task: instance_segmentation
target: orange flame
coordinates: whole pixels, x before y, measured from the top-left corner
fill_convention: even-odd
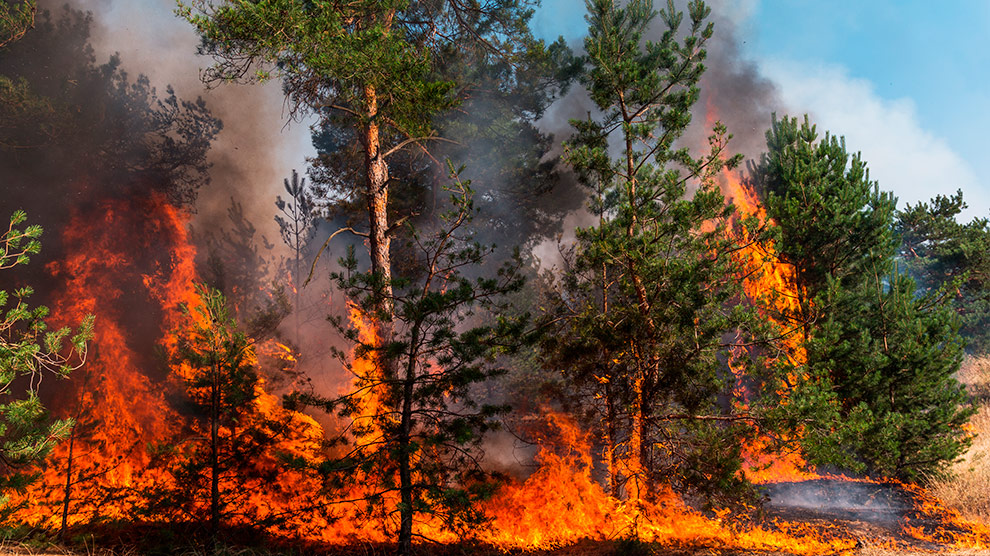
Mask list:
[[[807,361],[803,330],[788,321],[800,312],[800,295],[794,267],[775,258],[773,241],[761,242],[752,237],[750,230],[744,230],[741,240],[743,248],[736,254],[746,271],[742,286],[747,297],[763,308],[764,316],[777,324],[783,332],[780,348],[780,353],[794,369],[798,369]],[[817,472],[807,470],[807,464],[798,452],[772,453],[770,440],[765,437],[758,437],[744,446],[743,455],[747,463],[745,475],[756,484],[819,478]],[[723,195],[735,205],[742,220],[754,216],[760,226],[773,225],[753,190],[747,186],[735,171],[725,170],[721,180]],[[781,384],[776,387],[785,401],[789,385]],[[798,377],[788,376],[788,382],[794,384]],[[737,389],[743,394],[742,403],[746,404],[744,388]]]
[[[644,502],[641,508],[609,496],[592,476],[591,447],[586,433],[582,433],[574,421],[562,415],[550,413],[547,418],[559,431],[556,451],[544,446],[538,457],[539,469],[522,484],[506,486],[486,508],[493,519],[491,530],[481,538],[502,549],[545,549],[572,544],[583,539],[605,540],[625,537],[635,530],[640,539],[671,547],[719,547],[758,550],[783,550],[796,554],[834,553],[854,548],[853,540],[790,524],[777,524],[777,530],[733,525],[724,513],[711,518],[690,509],[669,489],[661,492],[653,502]]]
[[[195,307],[202,304],[195,291],[195,251],[186,232],[187,216],[158,195],[145,199],[105,201],[97,206],[102,218],[92,219],[93,212],[75,214],[63,237],[68,256],[48,269],[63,282],[52,311],[67,323],[77,321],[85,314],[95,314],[97,322],[90,360],[55,404],[64,415],[78,420],[71,440],[60,444],[43,470],[42,478],[16,501],[25,503],[12,519],[39,526],[59,527],[68,492],[67,525],[110,519],[129,519],[141,502],[142,490],[175,485],[169,474],[153,465],[149,445],[171,439],[190,425],[166,400],[166,393],[182,388],[176,380],[190,372],[178,365],[159,373],[160,357],[141,357],[138,347],[152,353],[153,342],[141,347],[142,338],[156,339],[166,354],[174,354],[179,338],[169,331],[180,329],[185,318],[179,304]],[[285,411],[274,397],[259,390],[254,409],[263,418],[283,421],[288,431],[277,450],[289,456],[314,456],[319,450],[324,433],[308,416]],[[299,474],[286,473],[283,483],[266,484],[259,479],[249,486],[253,493],[240,514],[264,518],[300,505],[300,491],[318,492],[318,485]],[[273,453],[256,461],[258,474],[277,465]]]
[[[72,442],[62,442],[43,472],[42,480],[16,501],[26,503],[13,519],[45,527],[59,526],[67,479],[71,488],[68,525],[98,520],[131,518],[144,488],[174,481],[164,470],[152,466],[148,446],[194,426],[165,398],[188,369],[172,367],[156,373],[154,358],[141,357],[141,336],[150,337],[168,353],[174,353],[179,337],[166,331],[181,329],[185,318],[179,308],[181,302],[193,308],[201,303],[195,292],[194,250],[186,233],[186,216],[159,197],[142,200],[103,202],[101,220],[77,213],[63,238],[70,255],[49,269],[64,283],[52,308],[66,322],[75,322],[86,314],[96,314],[97,324],[90,362],[76,377],[61,403],[64,415],[80,419],[79,431]],[[641,539],[672,547],[730,548],[808,554],[836,553],[852,549],[856,542],[832,531],[779,522],[765,527],[735,524],[725,512],[707,516],[689,507],[671,490],[662,490],[653,501],[633,504],[607,494],[596,479],[589,437],[567,416],[548,412],[546,417],[557,433],[545,442],[537,457],[538,469],[524,481],[507,484],[482,507],[492,524],[476,534],[478,540],[505,550],[548,549],[587,539],[616,539],[635,531]],[[250,477],[235,477],[249,495],[233,525],[284,518],[272,531],[288,537],[333,544],[392,541],[397,524],[392,512],[369,512],[363,502],[383,480],[356,471],[345,491],[324,492],[322,479],[304,469],[283,469],[281,456],[312,462],[325,456],[324,431],[310,416],[284,409],[262,381],[253,404],[255,414],[284,424],[285,433],[275,452],[257,457]],[[760,269],[745,280],[746,293],[756,299],[778,290],[791,294],[772,298],[784,304],[795,303],[793,269],[767,259],[772,246],[753,244],[744,253]],[[761,439],[749,445],[751,478],[759,483],[809,477],[800,458],[768,461]],[[990,532],[964,523],[936,533],[905,523],[908,535],[957,546],[986,547]],[[382,392],[371,387],[363,391],[356,420],[370,438],[379,433],[371,418],[382,411]],[[755,197],[734,175],[726,175],[726,191],[744,213],[766,218]],[[416,533],[439,542],[456,542],[464,538],[435,517],[418,518]],[[351,363],[357,385],[378,373],[372,354],[354,352]],[[349,314],[363,344],[377,346],[374,325],[353,305]],[[257,345],[255,351],[290,364],[297,360],[291,347],[273,341]],[[804,361],[797,332],[785,352],[796,362]],[[956,523],[963,523],[932,501],[923,510]],[[385,507],[395,508],[397,494],[385,493]],[[153,329],[141,329],[138,322],[147,327],[149,313],[158,319]],[[339,423],[342,432],[356,423]],[[783,314],[795,307],[777,307]]]

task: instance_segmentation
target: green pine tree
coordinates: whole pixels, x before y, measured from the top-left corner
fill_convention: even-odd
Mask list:
[[[759,172],[765,195],[768,215],[776,220],[783,240],[778,249],[779,259],[794,266],[797,274],[797,286],[809,300],[824,292],[830,280],[838,280],[843,287],[856,285],[877,270],[883,273],[888,271],[896,243],[891,224],[896,202],[891,193],[880,191],[878,185],[870,180],[866,164],[857,153],[851,156],[846,151],[844,139],[827,134],[820,141],[816,129],[806,118],[800,125],[795,117],[777,120],[775,115],[767,135],[767,151],[761,161]],[[811,308],[806,306],[801,309],[811,318]]]
[[[928,203],[909,205],[897,213],[897,231],[902,241],[900,255],[910,273],[918,278],[920,286],[927,292],[933,293],[941,289],[947,295],[961,320],[961,332],[967,340],[967,351],[983,355],[990,347],[990,219],[978,217],[965,224],[957,220],[959,215],[967,206],[963,199],[962,191],[958,191],[954,196],[938,195]]]
[[[819,317],[807,342],[809,367],[813,376],[830,387],[838,405],[838,420],[846,423],[836,429],[834,440],[841,456],[873,474],[907,480],[920,480],[943,471],[970,445],[971,437],[962,427],[974,413],[964,387],[953,378],[962,361],[962,343],[955,314],[938,291],[924,296],[916,290],[914,281],[895,267],[888,276],[874,275],[874,280],[851,289],[834,287],[819,300],[827,299],[833,310]]]
[[[649,0],[635,0],[621,5],[610,0],[589,0],[589,34],[585,41],[586,87],[602,114],[599,118],[573,122],[578,132],[567,146],[567,159],[592,193],[592,211],[598,215],[598,225],[580,230],[572,268],[563,276],[558,302],[563,324],[545,344],[549,364],[563,369],[580,384],[590,384],[590,401],[601,408],[611,491],[636,502],[650,500],[665,485],[715,498],[727,493],[738,495],[747,489],[737,473],[740,467],[740,439],[751,431],[746,416],[735,415],[732,404],[718,402],[730,397],[734,379],[726,366],[732,340],[753,330],[754,311],[738,302],[740,263],[732,257],[738,246],[729,230],[734,208],[726,203],[714,179],[721,170],[738,164],[740,157],[726,157],[726,129],[717,123],[708,153],[694,159],[687,148],[674,146],[691,121],[690,109],[698,98],[705,41],[712,36],[713,25],[705,22],[710,10],[699,0],[689,4],[687,29],[680,28],[685,16],[670,3],[658,13],[666,29],[659,41],[644,40],[644,34],[657,14]]]
[[[274,77],[281,78],[294,113],[307,112],[334,117],[344,142],[352,145],[364,160],[358,174],[364,185],[361,197],[367,212],[368,229],[359,233],[368,238],[372,272],[378,277],[377,320],[383,342],[391,337],[393,268],[390,244],[393,234],[410,214],[390,215],[390,191],[394,180],[388,163],[409,148],[424,151],[439,139],[433,118],[457,105],[470,91],[470,84],[455,81],[456,75],[441,72],[445,52],[476,43],[514,65],[522,56],[546,52],[546,45],[534,39],[526,26],[533,11],[517,0],[465,4],[457,1],[413,2],[406,0],[361,0],[345,3],[327,1],[279,0],[267,2],[226,1],[218,3],[196,0],[180,6],[180,14],[191,22],[203,36],[202,52],[212,55],[217,63],[207,71],[206,79],[211,82]]]
[[[506,372],[498,358],[514,353],[527,339],[527,315],[513,316],[506,296],[522,289],[518,258],[491,275],[471,279],[466,273],[483,265],[493,249],[475,241],[468,225],[475,210],[469,185],[455,177],[450,190],[450,209],[432,230],[410,232],[423,272],[410,279],[395,282],[395,341],[384,347],[354,325],[335,318],[336,327],[356,346],[354,358],[338,351],[338,355],[355,378],[354,390],[339,398],[321,399],[315,396],[298,396],[296,400],[337,412],[353,423],[339,440],[346,446],[345,455],[321,465],[332,486],[351,488],[357,478],[366,492],[370,513],[399,516],[399,554],[411,554],[416,518],[440,521],[453,530],[484,520],[476,502],[491,495],[494,485],[481,463],[480,445],[485,433],[497,427],[496,417],[508,408],[478,401],[478,387]],[[365,316],[375,311],[375,276],[369,272],[358,272],[353,247],[341,262],[344,270],[333,275],[339,287]],[[368,364],[388,359],[389,365]]]
[[[33,0],[16,0],[0,4],[0,49],[23,36],[34,24],[36,5]]]
[[[188,320],[176,333],[178,341],[173,364],[178,368],[187,394],[186,403],[194,417],[189,430],[182,431],[172,446],[163,445],[161,450],[162,462],[175,479],[175,489],[148,492],[150,514],[172,518],[190,516],[208,521],[211,549],[216,550],[221,528],[238,518],[259,527],[266,525],[244,502],[256,493],[246,485],[259,483],[259,473],[266,473],[262,483],[277,480],[278,457],[275,453],[276,444],[285,436],[284,424],[259,410],[258,399],[262,393],[253,340],[240,331],[221,291],[197,284],[197,295],[203,303],[194,307],[182,306]]]
[[[68,435],[72,425],[71,420],[51,420],[38,396],[39,386],[47,374],[63,378],[86,362],[87,341],[92,337],[93,318],[88,316],[74,333],[69,327],[50,330],[44,321],[50,314],[45,306],[31,308],[27,302],[33,289],[25,286],[12,291],[0,290],[0,306],[4,311],[0,316],[0,508],[8,512],[8,491],[25,487],[35,477],[26,467],[44,459],[58,440]],[[40,252],[41,227],[34,225],[21,228],[27,217],[23,211],[14,211],[8,227],[0,236],[0,272],[29,262],[31,256]]]
[[[800,314],[785,315],[803,329],[808,362],[800,374],[805,378],[782,395],[789,399],[774,412],[797,427],[804,422],[804,446],[812,463],[838,465],[904,479],[916,479],[943,469],[965,449],[969,439],[962,426],[971,414],[961,387],[952,376],[961,362],[961,343],[953,317],[938,292],[920,296],[912,280],[901,274],[894,262],[896,239],[894,231],[895,198],[870,179],[866,165],[859,155],[849,156],[843,140],[827,133],[822,140],[806,117],[800,125],[795,118],[774,119],[767,135],[768,148],[756,175],[766,193],[767,214],[777,223],[779,235],[776,244],[779,258],[795,267]]]

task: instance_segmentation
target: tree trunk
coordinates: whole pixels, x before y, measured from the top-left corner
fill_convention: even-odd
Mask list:
[[[377,121],[378,111],[377,95],[374,86],[368,85],[365,90],[366,113],[369,118],[364,130],[365,136],[366,189],[370,227],[369,234],[369,244],[372,272],[380,284],[375,293],[376,309],[390,321],[392,312],[392,297],[390,251],[390,240],[388,232],[388,184],[389,176],[388,167],[381,151],[380,132]]]
[[[74,438],[75,440],[77,422],[72,426],[69,438],[68,452],[66,468],[66,480],[65,484],[59,538],[64,540],[67,529],[67,521],[71,498],[71,488],[73,484],[72,480],[73,464]]]
[[[218,540],[220,515],[219,507],[220,503],[219,484],[219,416],[220,394],[219,381],[220,369],[215,367],[211,395],[211,451],[210,456],[211,478],[210,525],[211,554],[216,552]]]
[[[398,556],[409,556],[412,552],[412,530],[414,509],[410,446],[411,445],[413,398],[415,382],[416,355],[412,355],[406,367],[406,375],[403,382],[401,417],[398,447],[400,486],[400,526],[398,544]],[[414,330],[412,345],[415,346],[418,341],[417,335]]]
[[[639,534],[639,527],[646,489],[646,476],[643,457],[645,440],[645,426],[643,396],[644,375],[640,371],[633,384],[632,422],[628,452],[626,456],[626,488],[628,499],[633,504],[633,512],[632,535],[637,538]]]
[[[66,469],[66,478],[63,501],[60,532],[59,537],[64,540],[68,525],[67,523],[71,500],[72,487],[77,483],[72,480],[74,456],[74,441],[77,435],[77,429],[83,414],[83,399],[81,396],[77,402],[73,425],[70,430]],[[91,376],[89,372],[85,372],[83,376],[82,387],[80,391],[86,391]]]
[[[614,497],[619,497],[619,488],[618,473],[616,457],[616,437],[617,433],[616,426],[617,414],[613,391],[614,389],[612,383],[606,383],[605,388],[606,408],[605,439],[605,462],[608,471],[607,478],[608,483],[607,486],[608,492]]]
[[[301,290],[300,273],[301,275],[301,250],[302,248],[300,234],[297,227],[295,249],[294,273],[293,277],[294,309],[295,340],[297,349],[302,345],[300,336]]]

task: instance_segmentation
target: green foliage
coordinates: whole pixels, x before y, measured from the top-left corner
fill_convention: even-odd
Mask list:
[[[798,287],[807,291],[808,300],[825,291],[829,280],[839,280],[843,286],[855,285],[875,272],[888,272],[895,245],[895,238],[891,227],[896,201],[890,192],[880,192],[878,184],[870,180],[866,165],[858,153],[851,157],[846,151],[844,139],[827,134],[820,141],[815,127],[805,118],[799,127],[796,117],[777,120],[775,115],[766,137],[768,152],[763,156],[759,170],[765,190],[768,214],[777,221],[783,240],[778,250],[781,261],[794,265],[798,278]]]
[[[75,332],[69,326],[50,330],[44,320],[50,315],[45,306],[31,308],[26,301],[32,293],[31,287],[22,287],[12,291],[0,290],[0,358],[0,491],[0,505],[6,505],[6,490],[24,488],[33,476],[22,471],[27,465],[41,461],[51,450],[57,441],[67,435],[72,421],[50,419],[38,396],[38,388],[48,373],[62,379],[85,362],[87,342],[92,336],[93,317],[86,317]],[[41,227],[34,225],[21,228],[27,217],[23,211],[15,211],[11,217],[8,229],[0,236],[0,272],[27,263],[32,255],[40,251]]]
[[[358,480],[367,491],[368,513],[432,516],[456,528],[484,519],[475,502],[490,496],[494,487],[480,463],[479,446],[486,433],[498,427],[495,418],[508,408],[477,402],[478,388],[506,372],[498,363],[501,357],[513,354],[526,339],[527,315],[512,317],[505,296],[519,290],[523,284],[518,272],[519,259],[488,276],[469,278],[465,272],[482,264],[492,250],[474,240],[467,228],[474,209],[469,185],[455,177],[450,196],[451,207],[433,229],[410,231],[423,272],[414,277],[395,281],[395,335],[386,346],[368,335],[376,308],[374,297],[376,278],[368,272],[358,272],[353,247],[340,263],[344,270],[333,275],[339,289],[345,292],[359,314],[348,323],[337,317],[332,322],[355,347],[352,355],[337,351],[338,357],[355,378],[351,392],[334,399],[297,395],[293,401],[316,405],[350,420],[353,425],[336,441],[347,447],[344,457],[326,461],[321,467],[331,486],[344,489]],[[403,472],[413,481],[402,481]]]
[[[313,111],[322,119],[313,136],[318,153],[311,172],[315,192],[334,216],[343,215],[351,226],[364,223],[367,206],[365,146],[366,127],[374,123],[389,169],[389,221],[422,216],[417,225],[435,218],[445,172],[442,159],[469,163],[471,180],[478,192],[478,221],[509,236],[504,246],[526,242],[530,233],[555,227],[551,214],[561,215],[568,205],[550,201],[544,194],[556,183],[552,160],[541,160],[551,142],[532,125],[574,70],[563,40],[548,45],[534,39],[527,26],[532,13],[528,2],[509,0],[482,3],[367,1],[347,3],[286,0],[264,3],[226,2],[213,7],[198,1],[182,6],[179,12],[197,27],[204,39],[202,49],[217,61],[205,78],[210,82],[277,77],[282,79],[294,111]],[[403,240],[396,270],[407,270],[401,262],[413,247]],[[265,68],[261,75],[250,75],[248,60]],[[518,219],[516,209],[525,210],[528,217]],[[376,103],[368,101],[373,90]]]
[[[589,33],[585,43],[586,85],[603,116],[573,123],[578,132],[567,146],[567,159],[593,195],[591,210],[600,218],[597,226],[577,230],[578,243],[570,266],[559,284],[556,302],[561,324],[544,344],[548,364],[563,370],[583,391],[582,403],[597,406],[606,442],[616,459],[609,462],[613,494],[630,491],[631,481],[645,482],[649,488],[669,484],[679,491],[701,493],[710,499],[746,492],[746,485],[738,478],[740,441],[750,430],[743,419],[733,421],[730,408],[719,402],[730,394],[735,380],[725,366],[733,340],[755,332],[754,311],[738,303],[740,263],[732,257],[737,246],[729,227],[734,208],[725,202],[714,179],[723,168],[738,165],[739,157],[726,157],[726,129],[716,123],[709,152],[698,158],[674,144],[691,121],[690,109],[698,97],[697,83],[703,71],[704,43],[712,35],[712,25],[704,23],[710,10],[700,2],[690,2],[688,30],[680,30],[684,16],[670,4],[658,13],[667,29],[658,43],[642,38],[656,14],[648,1],[631,1],[620,8],[608,0],[589,1]],[[621,146],[621,157],[612,159],[613,145]],[[628,463],[639,457],[641,471]]]
[[[800,126],[795,118],[774,119],[767,135],[768,149],[756,174],[766,191],[768,215],[778,224],[777,248],[780,259],[795,267],[800,306],[798,314],[786,315],[804,334],[808,365],[797,374],[805,378],[781,394],[788,399],[770,413],[788,422],[791,429],[803,431],[803,445],[812,463],[837,465],[880,475],[915,480],[940,471],[963,452],[970,441],[962,426],[972,414],[962,388],[953,377],[962,357],[958,325],[941,292],[917,293],[913,280],[901,274],[894,263],[896,240],[893,227],[895,199],[869,179],[865,161],[846,153],[844,141],[828,134],[821,141],[806,117]]]
[[[189,372],[185,377],[191,402],[205,413],[209,413],[215,404],[219,407],[218,414],[222,420],[230,420],[228,414],[236,413],[256,397],[255,385],[260,381],[253,364],[254,358],[252,343],[245,334],[239,331],[227,308],[225,297],[218,291],[197,284],[197,294],[203,304],[191,308],[184,305],[183,310],[189,321],[189,328],[183,331],[179,338],[177,362],[188,366]]]
[[[13,0],[0,3],[0,49],[23,36],[25,32],[33,26],[36,8],[34,0]]]
[[[807,343],[809,366],[823,381],[830,383],[838,401],[840,419],[859,421],[858,430],[839,431],[840,448],[873,473],[908,480],[918,480],[945,470],[968,446],[972,438],[962,428],[976,410],[969,406],[965,388],[953,378],[963,358],[962,341],[953,312],[936,294],[919,295],[911,278],[897,273],[896,269],[882,282],[867,283],[854,290],[835,288],[830,292],[832,310],[817,323]]]
[[[896,228],[902,242],[900,254],[909,272],[917,277],[923,289],[933,294],[941,289],[948,296],[961,321],[961,332],[967,340],[967,350],[977,354],[985,353],[990,347],[990,220],[981,217],[962,224],[956,219],[966,207],[961,190],[952,196],[938,195],[928,203],[909,205],[897,213]]]
[[[0,73],[0,129],[4,130],[0,135],[0,149],[6,149],[41,144],[54,133],[55,125],[53,121],[56,112],[49,100],[35,94],[27,80],[15,78]],[[34,1],[0,2],[0,49],[21,38],[34,25],[36,6]],[[33,124],[32,133],[28,136],[20,138],[15,142],[6,131],[12,128],[18,127],[29,121]]]
[[[382,107],[391,125],[414,137],[429,135],[431,114],[452,104],[452,83],[430,78],[430,61],[427,50],[417,48],[416,24],[403,24],[411,14],[396,14],[409,6],[406,0],[365,0],[342,6],[335,2],[319,1],[280,0],[272,2],[225,2],[218,4],[197,0],[188,5],[180,3],[179,13],[193,24],[203,37],[202,52],[215,56],[216,64],[207,71],[206,80],[218,82],[242,79],[269,79],[273,73],[285,80],[288,94],[305,110],[338,105],[343,108],[363,105],[366,86],[374,88],[384,101]],[[252,77],[248,73],[256,62],[263,66]]]
[[[0,50],[0,166],[4,173],[4,184],[14,206],[22,206],[37,215],[42,209],[48,226],[69,219],[64,212],[75,203],[51,203],[49,194],[96,190],[109,195],[128,195],[138,188],[144,192],[152,190],[166,195],[177,204],[190,203],[199,187],[208,182],[206,154],[212,140],[223,126],[211,115],[202,99],[181,100],[169,86],[157,91],[145,76],[130,76],[121,70],[121,60],[115,56],[98,65],[88,40],[93,16],[66,6],[54,12],[40,11],[34,28],[17,41]],[[90,199],[92,194],[78,196]]]

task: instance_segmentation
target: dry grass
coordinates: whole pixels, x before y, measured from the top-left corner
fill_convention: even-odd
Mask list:
[[[952,468],[954,476],[948,479],[934,481],[931,487],[932,492],[946,505],[959,511],[964,517],[990,525],[990,355],[978,358],[967,358],[957,376],[973,396],[979,410],[971,422],[976,437],[969,451]]]

